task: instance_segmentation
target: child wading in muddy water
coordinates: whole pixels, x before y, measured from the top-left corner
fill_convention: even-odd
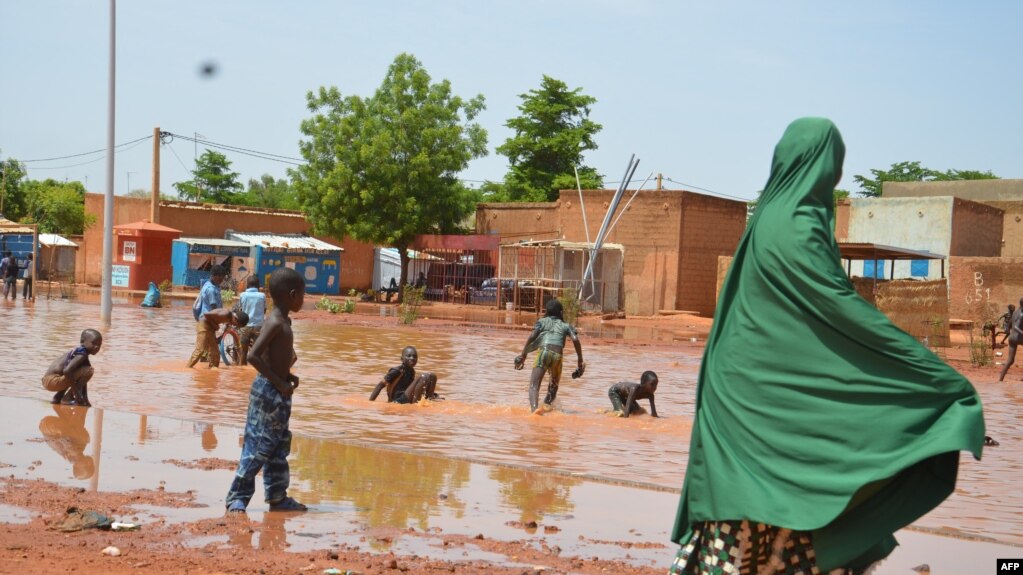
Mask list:
[[[574,329],[563,321],[563,306],[559,301],[551,299],[545,306],[545,316],[536,323],[524,346],[522,353],[515,358],[515,368],[520,370],[524,366],[527,354],[531,351],[540,349],[531,372],[529,395],[530,408],[535,415],[551,410],[557,393],[561,375],[563,358],[563,350],[566,337],[571,337],[578,359],[578,368],[572,373],[573,378],[581,377],[585,370],[581,345]],[[539,386],[546,371],[550,373],[550,381],[542,408],[538,404]]]
[[[641,375],[640,383],[624,382],[617,383],[609,388],[608,395],[613,407],[613,413],[619,417],[627,418],[632,414],[642,412],[642,408],[638,404],[638,400],[649,399],[651,417],[658,417],[654,401],[654,394],[658,385],[658,375],[652,371],[646,371]]]
[[[417,377],[414,368],[418,361],[418,353],[415,347],[409,346],[402,351],[402,364],[389,370],[375,388],[369,397],[370,401],[375,401],[382,390],[386,389],[388,402],[393,403],[408,404],[417,402],[424,398],[431,400],[438,399],[436,392],[437,377],[432,372],[424,372]]]
[[[63,403],[73,405],[90,406],[87,394],[87,385],[95,373],[88,357],[99,352],[102,345],[102,335],[95,329],[86,329],[81,333],[80,344],[68,353],[55,359],[46,372],[42,379],[42,387],[48,391],[56,392],[50,403]]]
[[[299,312],[304,301],[305,282],[301,275],[289,268],[278,268],[270,275],[269,290],[274,306],[248,356],[248,361],[259,373],[252,385],[240,463],[226,499],[227,512],[244,512],[255,491],[255,476],[261,469],[263,473],[265,499],[272,511],[305,511],[307,507],[287,495],[290,479],[288,461],[292,435],[289,428],[293,392],[299,386],[299,378],[289,371],[295,359],[292,325],[288,312]]]

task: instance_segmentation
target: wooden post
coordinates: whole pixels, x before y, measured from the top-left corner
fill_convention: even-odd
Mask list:
[[[663,177],[661,173],[657,173],[656,187],[657,191],[661,191],[662,189],[662,181]]]
[[[153,154],[152,177],[152,185],[151,206],[150,221],[153,223],[159,223],[160,180],[160,156],[161,134],[159,127],[155,127],[153,134]]]

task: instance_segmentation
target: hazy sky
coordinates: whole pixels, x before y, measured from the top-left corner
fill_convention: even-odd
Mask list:
[[[841,187],[856,190],[852,175],[914,159],[933,169],[987,169],[1006,179],[1023,176],[1023,1],[729,1],[635,0],[286,2],[215,0],[136,0],[117,3],[117,144],[151,135],[153,127],[188,136],[198,133],[214,142],[286,156],[298,156],[299,122],[306,117],[305,94],[322,86],[336,85],[343,94],[371,95],[397,53],[416,55],[435,80],[448,79],[459,96],[485,95],[488,107],[478,120],[488,130],[490,155],[474,162],[461,176],[468,180],[501,180],[506,172],[506,159],[492,151],[511,134],[503,124],[518,114],[519,94],[538,87],[544,73],[597,98],[590,117],[604,126],[586,160],[610,181],[618,181],[632,152],[641,159],[636,184],[652,171],[685,185],[665,182],[671,188],[696,186],[729,196],[752,198],[766,180],[773,146],[790,120],[807,115],[829,116],[841,129],[848,149]],[[3,3],[0,43],[0,157],[26,160],[71,155],[106,147],[109,2],[101,1],[9,0]],[[29,163],[29,178],[81,179],[96,193],[105,190],[106,174],[102,153],[57,161]],[[114,180],[116,193],[150,186],[151,142],[117,153]],[[161,188],[173,194],[172,182],[190,179],[194,145],[178,138],[163,149]],[[265,173],[283,178],[289,165],[227,153],[244,181]],[[208,61],[216,62],[218,73],[207,80],[198,71]]]

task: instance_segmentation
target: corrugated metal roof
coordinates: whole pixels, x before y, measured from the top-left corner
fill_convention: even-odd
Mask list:
[[[252,245],[246,241],[218,238],[207,238],[183,237],[175,240],[191,245],[207,245],[231,247],[249,247]]]
[[[39,243],[44,246],[53,247],[78,247],[77,244],[66,238],[57,234],[47,233],[42,233],[38,235]]]
[[[341,247],[330,244],[313,237],[298,235],[289,235],[262,233],[246,233],[234,232],[230,234],[231,239],[239,240],[247,243],[273,249],[279,249],[325,251],[345,251]]]

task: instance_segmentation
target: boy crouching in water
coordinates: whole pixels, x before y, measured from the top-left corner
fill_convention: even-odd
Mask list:
[[[197,332],[196,345],[187,367],[192,368],[204,355],[208,357],[209,368],[214,369],[219,368],[220,356],[216,334],[220,325],[228,323],[237,327],[245,327],[250,319],[244,311],[235,311],[224,308],[217,308],[203,314],[197,324]]]
[[[265,499],[271,511],[304,511],[308,508],[286,494],[291,480],[288,461],[292,435],[289,428],[293,392],[299,386],[299,378],[289,371],[294,362],[293,333],[289,312],[298,312],[304,303],[305,282],[301,275],[289,268],[278,268],[271,274],[268,285],[274,308],[265,321],[259,336],[248,354],[248,362],[259,372],[251,387],[242,452],[239,465],[226,500],[227,512],[244,512],[255,491],[255,477],[259,471],[263,471]]]
[[[388,403],[408,404],[416,403],[425,397],[427,400],[439,399],[436,393],[437,378],[432,372],[424,372],[417,377],[414,368],[418,361],[418,353],[415,347],[409,346],[402,350],[402,364],[389,370],[375,388],[369,398],[370,402],[375,400],[382,390],[386,389]]]
[[[99,352],[102,345],[102,335],[96,329],[86,329],[81,333],[80,344],[68,353],[57,358],[50,366],[42,379],[42,387],[48,391],[56,392],[51,401],[55,404],[60,403],[84,406],[90,406],[87,393],[87,385],[95,373],[88,357]]]
[[[650,413],[652,417],[658,417],[654,401],[654,394],[658,385],[658,375],[652,371],[644,371],[639,384],[630,382],[620,382],[609,387],[608,394],[615,416],[628,418],[632,414],[640,413],[642,409],[638,404],[638,400],[648,399],[650,404]]]

